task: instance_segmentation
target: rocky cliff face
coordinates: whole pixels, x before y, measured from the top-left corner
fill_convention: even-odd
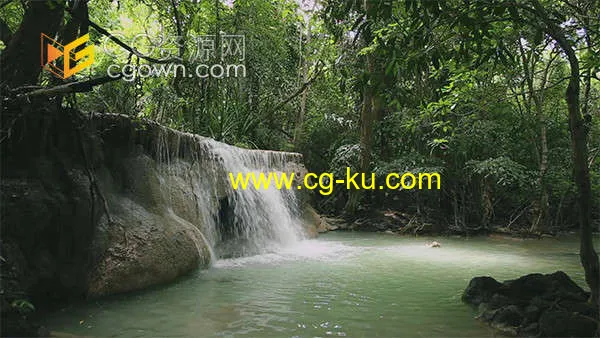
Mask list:
[[[222,218],[238,199],[233,198],[221,151],[234,151],[270,170],[304,173],[301,154],[245,150],[224,145],[196,135],[182,133],[145,120],[133,120],[125,116],[104,114],[87,115],[74,111],[53,112],[41,110],[31,111],[14,126],[11,137],[2,144],[2,178],[1,182],[2,228],[2,286],[7,300],[32,297],[34,304],[124,292],[170,281],[199,267],[206,267],[214,257],[213,249],[225,241],[227,232],[220,229]],[[302,232],[314,234],[318,220],[309,208],[307,196],[296,196],[293,201],[296,208],[290,208],[289,217],[297,217],[306,228]],[[233,226],[244,226],[234,219]],[[258,195],[252,202],[262,203]]]

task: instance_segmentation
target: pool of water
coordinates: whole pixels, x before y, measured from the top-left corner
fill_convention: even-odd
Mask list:
[[[386,234],[339,233],[322,234],[318,239],[304,241],[277,253],[218,261],[210,269],[199,271],[171,285],[71,306],[46,316],[43,324],[51,330],[77,335],[111,337],[115,336],[246,337],[325,337],[330,336],[367,337],[471,337],[494,336],[489,328],[473,319],[475,311],[461,302],[460,297],[469,280],[475,276],[490,275],[500,280],[515,278],[531,272],[549,273],[562,269],[579,284],[584,286],[583,269],[579,266],[578,245],[576,238],[561,239],[523,240],[484,238],[434,238],[442,243],[442,248],[429,248],[424,245],[433,238],[400,237]]]

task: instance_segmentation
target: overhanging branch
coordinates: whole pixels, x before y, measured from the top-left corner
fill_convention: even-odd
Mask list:
[[[324,66],[320,62],[319,65],[316,71],[310,79],[303,83],[303,84],[299,89],[289,96],[277,104],[271,109],[270,108],[269,113],[271,113],[279,109],[301,94],[320,76],[324,69]]]
[[[17,97],[51,96],[54,95],[87,92],[91,91],[93,87],[117,80],[121,78],[121,74],[113,77],[107,76],[91,79],[89,80],[73,82],[48,88],[41,88],[30,91],[22,94],[18,94]],[[13,91],[21,91],[23,88],[18,88]]]

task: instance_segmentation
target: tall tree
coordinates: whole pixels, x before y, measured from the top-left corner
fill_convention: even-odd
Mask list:
[[[35,85],[38,81],[38,77],[41,71],[40,58],[40,44],[32,43],[32,41],[39,41],[41,33],[54,37],[58,31],[63,18],[64,9],[60,1],[29,1],[25,2],[26,9],[24,16],[18,29],[12,36],[6,48],[2,53],[0,57],[0,83],[12,88],[14,88],[25,85]]]
[[[538,177],[539,197],[537,205],[538,213],[531,227],[531,231],[540,233],[548,230],[549,224],[549,188],[546,175],[548,170],[548,146],[546,120],[544,110],[545,94],[552,69],[559,54],[553,51],[549,53],[548,59],[544,61],[544,53],[549,47],[548,43],[541,44],[540,41],[529,41],[522,37],[518,41],[518,50],[522,75],[522,83],[520,91],[515,99],[521,102],[519,106],[523,106],[528,113],[535,116],[538,139],[536,146],[536,156],[538,163]],[[527,42],[528,46],[524,46]],[[538,67],[542,68],[540,71]]]
[[[580,243],[580,259],[585,272],[586,281],[591,290],[591,301],[598,303],[600,290],[600,266],[597,254],[593,246],[592,227],[592,199],[588,157],[588,137],[591,120],[589,112],[584,116],[581,111],[580,88],[581,73],[579,56],[576,51],[576,42],[564,27],[564,23],[574,16],[566,16],[578,5],[565,2],[558,3],[552,2],[543,3],[538,0],[510,1],[489,1],[480,0],[460,5],[449,12],[438,11],[437,14],[466,26],[478,33],[479,39],[474,40],[473,47],[480,48],[483,37],[494,40],[499,48],[505,44],[503,38],[489,31],[490,23],[505,21],[512,22],[517,29],[531,29],[536,30],[551,37],[566,56],[570,69],[569,81],[565,94],[568,110],[568,118],[572,152],[574,180],[577,188],[581,242]],[[477,18],[472,17],[477,12]]]

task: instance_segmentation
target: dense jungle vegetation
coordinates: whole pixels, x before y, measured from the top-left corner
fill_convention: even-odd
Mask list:
[[[574,132],[580,129],[589,148],[582,160],[589,169],[589,213],[596,223],[600,217],[599,128],[596,117],[599,113],[598,3],[593,1],[546,2],[514,2],[358,1],[297,2],[289,1],[235,1],[235,6],[224,1],[83,1],[75,15],[54,7],[55,19],[45,30],[61,28],[57,35],[67,37],[89,32],[97,50],[93,67],[75,77],[86,79],[105,74],[109,65],[152,63],[109,40],[108,33],[147,56],[165,59],[165,51],[188,62],[197,50],[195,37],[227,33],[245,35],[246,78],[150,77],[106,83],[63,102],[86,111],[116,113],[151,119],[174,128],[206,136],[241,147],[302,152],[309,171],[345,174],[345,166],[382,176],[390,172],[416,172],[439,171],[442,175],[441,191],[383,191],[350,193],[344,189],[336,189],[332,195],[319,197],[319,206],[325,214],[356,213],[374,206],[423,213],[457,232],[499,226],[536,232],[552,232],[575,228],[580,216],[576,205],[578,189],[573,178],[573,153],[568,104],[565,92],[573,75],[578,77],[578,121],[571,121]],[[19,26],[26,11],[48,5],[42,2],[5,1],[2,8],[3,42],[9,44],[11,35],[19,35]],[[26,83],[57,84],[46,72],[38,82],[36,71],[30,79],[5,76],[3,82],[17,87]],[[23,61],[3,52],[3,71]],[[88,17],[93,26],[79,22],[79,18]],[[182,42],[167,39],[179,35]]]

